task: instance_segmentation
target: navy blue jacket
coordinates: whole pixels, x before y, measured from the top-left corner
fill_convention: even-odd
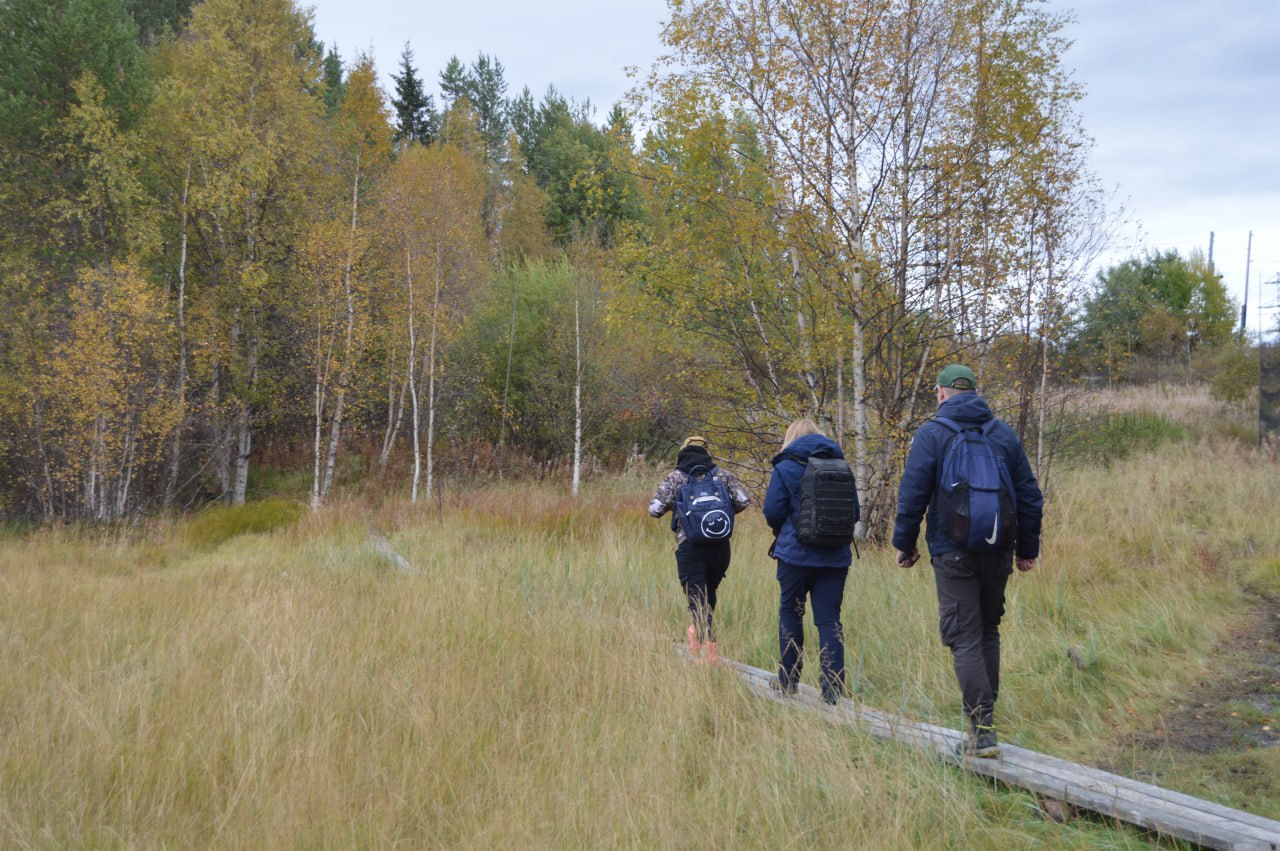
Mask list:
[[[899,489],[897,513],[892,542],[896,549],[909,553],[916,547],[921,520],[927,512],[926,542],[931,557],[959,549],[943,534],[938,518],[936,494],[939,474],[946,449],[955,432],[932,420],[920,426],[913,440]],[[1024,450],[1016,434],[1006,423],[999,422],[990,433],[991,441],[1003,451],[1016,493],[1017,529],[1014,551],[1018,558],[1037,558],[1039,554],[1043,497]],[[951,419],[962,425],[979,425],[995,418],[986,401],[976,393],[966,392],[953,395],[939,406],[937,415]]]
[[[838,445],[823,435],[809,434],[797,438],[772,459],[773,471],[764,500],[763,511],[766,520],[776,536],[773,552],[774,558],[789,565],[820,568],[848,568],[853,560],[850,546],[827,548],[812,547],[797,541],[793,518],[798,509],[799,483],[805,471],[804,461],[821,449],[832,457],[843,458],[843,453]]]

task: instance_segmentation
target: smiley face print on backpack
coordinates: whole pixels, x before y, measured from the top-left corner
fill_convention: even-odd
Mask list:
[[[675,514],[688,540],[696,544],[712,544],[729,539],[733,532],[734,510],[728,490],[724,483],[714,477],[715,468],[697,467],[689,475],[689,480],[677,489],[675,500]]]

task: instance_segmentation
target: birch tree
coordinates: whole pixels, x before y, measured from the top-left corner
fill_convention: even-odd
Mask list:
[[[271,332],[280,321],[284,298],[297,271],[295,258],[306,218],[319,143],[321,104],[315,93],[322,91],[319,60],[308,17],[288,0],[208,0],[194,9],[186,37],[175,42],[159,60],[164,74],[156,107],[172,114],[169,125],[187,128],[180,142],[192,169],[184,207],[195,250],[187,281],[198,274],[200,284],[187,292],[194,299],[189,328],[196,335],[213,465],[223,498],[238,504],[245,499],[256,418],[260,408],[274,403],[276,383],[272,370],[273,346],[284,338]]]
[[[388,174],[380,198],[385,232],[396,256],[388,265],[397,279],[400,297],[393,303],[391,317],[405,344],[388,348],[403,360],[390,371],[388,422],[397,424],[404,418],[391,401],[407,395],[413,450],[412,500],[416,502],[420,489],[430,498],[434,488],[434,448],[442,346],[469,288],[482,278],[487,251],[482,216],[485,183],[480,164],[466,152],[450,143],[431,147],[414,146],[404,151]],[[399,425],[389,425],[384,445],[384,458],[395,439]],[[426,401],[426,423],[422,423],[422,402]]]
[[[312,509],[318,508],[327,497],[333,485],[347,403],[366,338],[369,315],[369,290],[373,283],[372,270],[368,268],[367,229],[361,219],[361,199],[369,192],[368,185],[384,170],[391,157],[392,131],[382,92],[378,87],[372,59],[362,58],[345,81],[345,95],[330,124],[336,173],[345,179],[346,221],[336,228],[337,222],[329,219],[318,223],[311,238],[311,271],[315,333],[313,342],[314,378],[313,405],[314,412]]]
[[[725,448],[749,454],[774,441],[797,410],[821,419],[832,419],[835,401],[833,343],[841,325],[832,299],[818,283],[814,269],[799,261],[789,235],[789,212],[779,201],[755,123],[743,114],[732,119],[708,107],[709,93],[697,86],[679,87],[671,84],[656,115],[663,129],[647,139],[640,170],[652,225],[631,228],[617,251],[629,286],[614,301],[614,321],[659,323],[668,329],[652,340],[683,381],[696,382],[700,404],[691,413],[700,427],[715,427]]]
[[[162,462],[170,433],[177,427],[182,413],[164,383],[172,333],[163,300],[134,264],[124,263],[86,272],[72,292],[67,338],[55,348],[50,378],[49,439],[55,448],[48,481],[55,489],[53,500],[79,506],[70,516],[102,521],[115,521],[131,515],[141,496],[139,484],[155,479]]]
[[[865,515],[874,530],[887,523],[905,437],[925,412],[931,374],[945,358],[961,356],[981,364],[990,341],[1007,331],[1017,313],[1009,285],[1019,269],[1019,226],[1029,185],[1045,188],[1026,140],[1066,130],[1043,119],[1053,109],[1067,110],[1075,92],[1056,61],[1061,20],[1017,0],[989,0],[960,4],[931,0],[702,0],[673,3],[664,41],[673,52],[656,65],[643,93],[660,125],[666,108],[695,87],[703,92],[703,112],[742,113],[760,130],[761,168],[767,173],[780,234],[794,281],[817,282],[845,313],[825,337],[849,341],[848,368],[834,371],[852,384],[854,458]],[[813,329],[795,335],[802,375],[814,359]],[[793,401],[776,415],[784,420],[799,410]]]

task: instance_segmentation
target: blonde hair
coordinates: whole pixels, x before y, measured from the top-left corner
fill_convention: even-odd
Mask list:
[[[814,422],[808,418],[801,418],[794,421],[788,428],[784,436],[783,445],[784,448],[789,445],[796,439],[804,435],[813,434],[823,434]]]

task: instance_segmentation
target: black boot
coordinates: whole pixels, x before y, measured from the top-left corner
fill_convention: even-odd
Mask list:
[[[988,759],[999,758],[1001,753],[995,728],[993,724],[971,724],[970,729],[965,739],[956,746],[955,753],[959,758],[972,757]]]

